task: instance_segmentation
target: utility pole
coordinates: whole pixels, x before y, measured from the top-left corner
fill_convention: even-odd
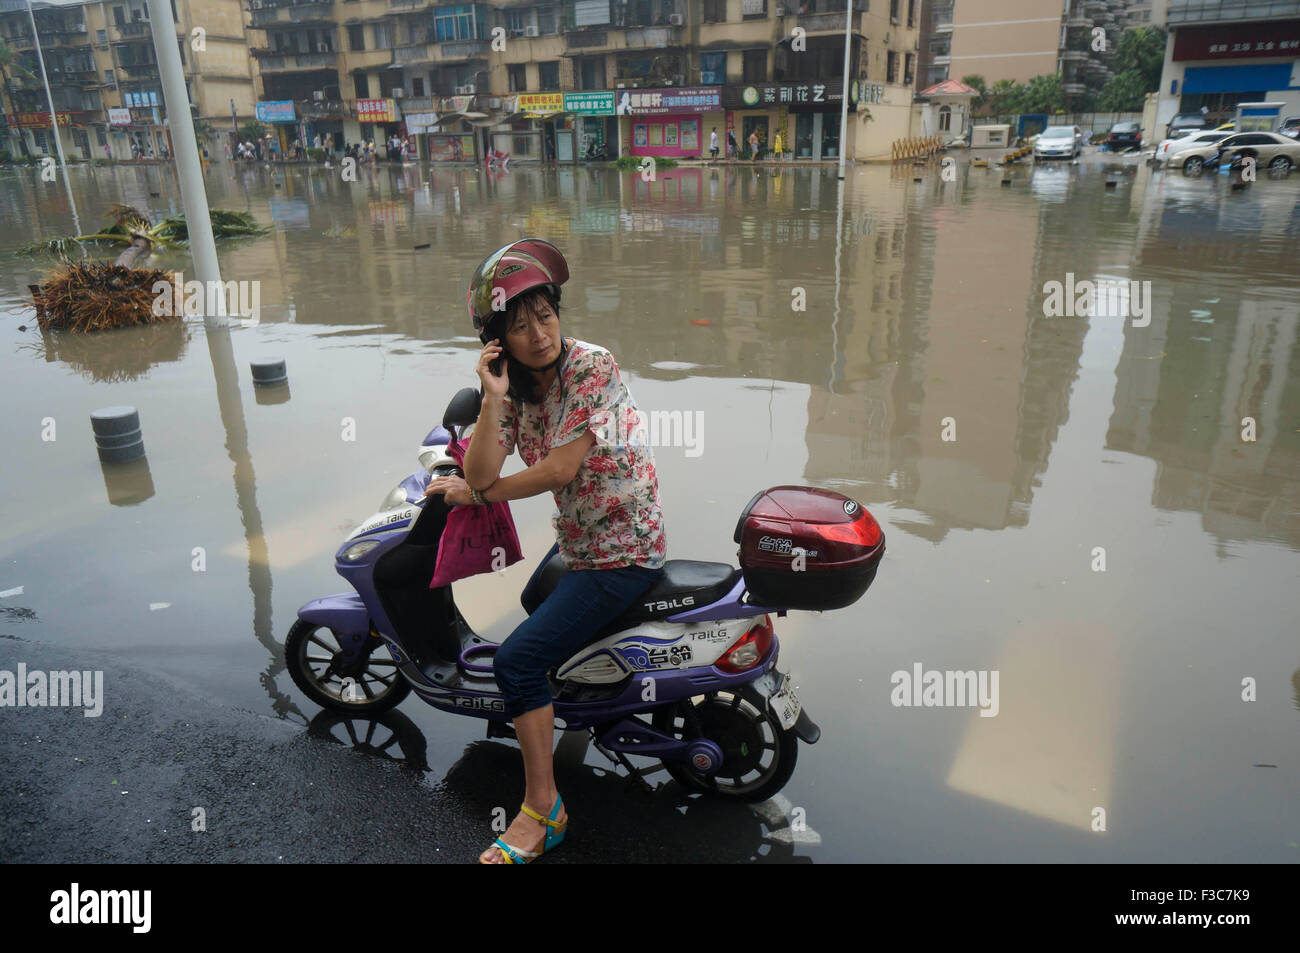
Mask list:
[[[78,236],[82,233],[68,175],[65,155],[58,127],[57,116],[45,64],[31,0],[27,0],[26,4],[32,29],[33,38],[51,117],[51,124],[58,157],[76,229]]]
[[[839,181],[843,181],[845,177],[845,166],[848,136],[847,114],[850,91],[849,83],[850,65],[850,57],[852,44],[853,6],[854,0],[846,0],[846,18],[845,45],[843,65],[841,118],[840,131],[838,172],[837,177]]]
[[[147,0],[152,34],[180,184],[191,252],[197,278],[207,288],[219,287],[221,281],[202,170],[169,0]],[[220,326],[216,319],[225,315],[224,295],[212,295],[218,305],[219,315],[204,314],[205,327],[209,329]]]

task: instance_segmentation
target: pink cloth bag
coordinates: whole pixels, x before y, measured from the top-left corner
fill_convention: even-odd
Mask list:
[[[493,571],[520,561],[523,556],[508,502],[480,504],[458,505],[451,508],[440,540],[434,573],[429,589],[438,588],[469,576]],[[462,464],[468,440],[462,445],[453,439],[448,446],[448,453],[458,464]],[[504,559],[493,566],[494,558],[499,555]]]

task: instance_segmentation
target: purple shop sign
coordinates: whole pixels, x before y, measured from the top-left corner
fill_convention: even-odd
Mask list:
[[[648,115],[678,113],[700,113],[721,111],[720,87],[714,86],[698,87],[678,87],[645,89],[615,90],[615,111],[617,115]]]

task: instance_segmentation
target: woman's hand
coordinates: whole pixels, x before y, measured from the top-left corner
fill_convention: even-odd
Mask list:
[[[509,381],[504,359],[505,353],[499,339],[495,339],[483,348],[476,369],[484,388],[484,394],[500,397],[504,397],[508,389]],[[491,362],[498,358],[503,358],[499,374],[493,374],[490,366]]]
[[[473,503],[469,487],[464,479],[454,476],[445,476],[432,479],[424,491],[425,497],[436,494],[443,494],[445,501],[449,504],[469,504]]]

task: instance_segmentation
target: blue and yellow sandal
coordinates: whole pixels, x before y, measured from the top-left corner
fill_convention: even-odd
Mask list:
[[[525,804],[521,804],[521,811],[548,827],[542,851],[538,852],[525,851],[505,843],[502,838],[497,838],[493,843],[502,853],[506,864],[522,864],[530,863],[538,857],[557,846],[563,841],[567,827],[568,817],[562,822],[556,820],[563,804],[562,797],[558,797],[549,818],[544,818]]]

